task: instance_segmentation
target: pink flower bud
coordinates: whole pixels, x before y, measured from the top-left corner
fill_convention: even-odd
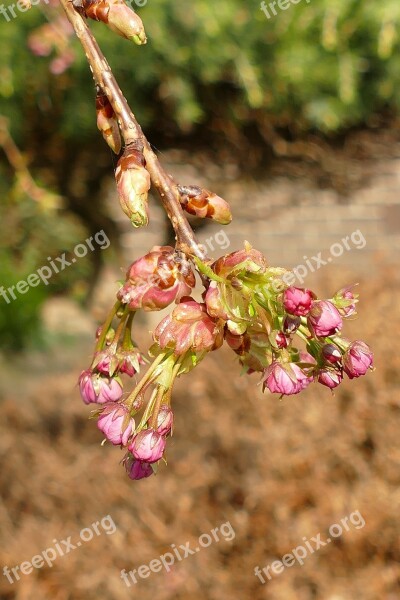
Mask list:
[[[351,290],[351,286],[340,290],[336,293],[332,301],[338,310],[341,316],[346,317],[353,316],[356,312],[356,304],[358,301],[358,294],[354,294]]]
[[[173,426],[174,416],[172,409],[169,405],[161,405],[159,413],[157,419],[157,423],[156,432],[163,436],[166,436],[170,434]]]
[[[125,350],[118,353],[119,365],[119,372],[127,375],[130,377],[132,377],[140,371],[140,366],[146,364],[144,359],[140,352],[136,348],[131,350]]]
[[[289,339],[282,331],[274,331],[270,333],[270,338],[272,342],[275,342],[274,346],[280,349],[287,348],[288,345],[290,340]]]
[[[302,288],[290,287],[285,290],[283,297],[283,304],[286,312],[295,316],[305,316],[309,313],[312,303],[315,298],[315,294],[311,290]]]
[[[115,355],[106,350],[96,353],[92,364],[92,368],[98,372],[109,377],[113,376],[118,367],[118,360]]]
[[[332,364],[334,364],[342,360],[342,354],[338,347],[333,344],[325,344],[322,349],[322,354],[326,361]]]
[[[341,383],[343,379],[343,375],[341,370],[331,368],[327,367],[322,369],[318,373],[318,382],[326,386],[331,389],[335,388]]]
[[[307,318],[309,328],[314,335],[318,337],[326,337],[332,335],[342,328],[342,319],[336,307],[329,301],[314,301]]]
[[[121,136],[117,119],[113,109],[106,95],[99,91],[98,90],[96,101],[97,126],[110,148],[117,154],[120,152],[122,144]]]
[[[126,446],[130,437],[135,429],[135,422],[133,418],[130,418],[128,409],[122,404],[114,402],[110,404],[106,404],[98,418],[97,426],[111,443],[115,445],[121,445]]]
[[[312,378],[307,376],[295,363],[287,363],[283,364],[275,361],[265,370],[264,390],[266,386],[272,393],[278,393],[284,395],[292,395],[298,393],[307,387],[312,380]]]
[[[173,247],[162,247],[156,246],[147,254],[133,263],[127,273],[127,281],[117,294],[118,299],[125,304],[128,304],[131,310],[143,309],[147,311],[161,310],[173,302],[179,300],[183,296],[190,294],[191,290],[195,285],[195,278],[192,270],[176,260]]]
[[[125,467],[129,477],[133,480],[138,480],[149,477],[154,474],[153,469],[149,463],[137,460],[130,455],[124,462]]]
[[[173,348],[176,355],[181,355],[185,353],[189,350],[197,352],[207,351],[211,351],[221,346],[223,341],[221,328],[217,324],[207,313],[206,304],[200,304],[189,297],[184,297],[181,301],[170,314],[161,321],[154,332],[154,339],[162,349],[167,348]]]
[[[117,378],[107,378],[95,373],[90,370],[87,370],[82,372],[79,378],[79,382],[80,392],[83,400],[86,404],[93,403],[103,404],[109,402],[116,402],[121,398],[123,391],[121,384]]]
[[[133,439],[129,446],[129,450],[133,455],[138,460],[150,463],[156,462],[162,458],[165,448],[166,442],[166,438],[153,429],[147,429],[139,432]]]
[[[135,149],[127,147],[124,152],[118,163],[115,175],[121,208],[131,221],[133,227],[140,227],[148,225],[148,208],[147,203],[149,190],[151,185],[150,176],[145,167],[145,162],[143,153]]]
[[[373,355],[368,345],[362,341],[357,341],[351,342],[344,355],[343,362],[344,370],[350,379],[357,378],[365,374],[373,365]]]
[[[181,195],[181,203],[183,207],[187,212],[200,218],[209,218],[221,224],[225,225],[230,223],[232,219],[232,215],[229,205],[224,199],[209,191],[196,186],[177,186]]]

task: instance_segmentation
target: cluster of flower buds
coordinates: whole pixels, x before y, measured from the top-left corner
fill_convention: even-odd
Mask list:
[[[341,289],[331,300],[319,300],[313,291],[288,285],[285,281],[291,274],[281,269],[268,267],[262,254],[246,245],[244,250],[233,253],[220,259],[204,270],[211,279],[211,283],[205,295],[208,314],[226,320],[225,338],[229,346],[239,355],[241,363],[249,374],[256,371],[263,373],[264,389],[283,395],[297,394],[306,388],[311,382],[316,381],[332,389],[340,384],[345,373],[350,379],[364,375],[373,364],[372,354],[367,344],[361,341],[351,342],[341,337],[343,319],[355,314],[357,297],[350,288]],[[303,343],[303,349],[295,346],[295,336]]]
[[[145,161],[143,152],[128,145],[118,162],[115,175],[120,204],[123,211],[128,217],[134,227],[140,227],[145,226],[149,223],[148,210],[148,194],[151,184],[150,176],[145,166]]]
[[[196,186],[188,186],[178,185],[178,190],[181,196],[180,200],[181,204],[185,211],[192,215],[202,218],[209,218],[223,225],[229,224],[232,219],[231,211],[229,205],[224,199],[209,191]]]
[[[119,154],[121,150],[122,144],[121,136],[117,119],[114,111],[106,95],[97,86],[96,103],[97,126],[106,142],[115,154]]]
[[[122,0],[74,0],[73,3],[76,8],[81,10],[84,16],[91,19],[102,22],[107,25],[110,29],[122,37],[134,42],[139,45],[145,44],[147,40],[142,20],[140,18],[131,7],[130,7]]]
[[[345,374],[351,379],[364,375],[374,364],[370,348],[362,341],[351,342],[341,337],[343,319],[355,313],[357,298],[350,287],[340,290],[331,300],[319,300],[312,290],[291,286],[286,281],[291,274],[284,269],[269,267],[264,256],[246,243],[244,249],[222,257],[216,261],[207,263],[194,259],[197,269],[202,275],[205,288],[202,302],[198,302],[190,295],[195,285],[195,275],[187,259],[170,247],[154,247],[149,253],[135,261],[128,270],[126,281],[117,294],[118,301],[98,334],[96,349],[91,368],[80,375],[80,389],[84,403],[96,403],[101,407],[95,412],[100,430],[111,444],[121,446],[127,450],[123,462],[130,479],[146,478],[156,472],[161,461],[165,461],[166,439],[172,434],[173,414],[171,407],[171,393],[175,379],[191,370],[210,352],[220,348],[224,341],[234,350],[247,373],[262,373],[263,388],[282,396],[297,394],[315,381],[332,389],[340,384]],[[145,374],[125,399],[121,375],[135,376],[145,361],[131,340],[131,326],[136,310],[158,311],[174,303],[170,313],[164,317],[155,329],[149,355],[153,360]],[[119,324],[114,331],[111,323],[119,318]],[[296,336],[301,345],[295,345]]]

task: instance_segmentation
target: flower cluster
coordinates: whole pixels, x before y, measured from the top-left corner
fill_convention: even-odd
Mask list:
[[[85,31],[86,41],[84,45],[97,85],[96,110],[98,127],[110,148],[119,156],[115,176],[120,205],[134,227],[143,227],[149,223],[148,196],[152,184],[158,192],[175,233],[176,247],[156,246],[131,265],[117,294],[117,300],[97,335],[95,350],[90,368],[82,372],[79,379],[80,392],[84,403],[98,405],[93,415],[101,432],[111,444],[125,449],[123,463],[129,477],[136,480],[150,477],[166,459],[166,444],[173,431],[172,390],[176,378],[191,372],[208,353],[220,348],[224,342],[238,355],[240,363],[248,374],[260,372],[264,389],[283,395],[299,394],[314,381],[334,390],[346,375],[351,379],[364,375],[374,364],[370,348],[362,341],[351,342],[341,336],[343,320],[355,314],[357,297],[351,288],[342,289],[329,300],[320,300],[312,290],[290,286],[287,282],[287,270],[269,266],[266,258],[246,242],[243,249],[221,257],[215,261],[205,259],[183,211],[198,218],[208,218],[224,225],[232,220],[229,204],[213,192],[194,185],[180,185],[162,168],[111,75],[106,62],[90,33]],[[122,0],[72,0],[73,16],[70,4],[62,1],[77,34],[81,37],[75,13],[102,22],[119,35],[140,45],[147,41],[141,18]],[[132,325],[137,311],[159,311],[171,307],[153,332],[153,342],[148,351],[150,366],[139,378],[141,368],[147,361],[132,340]],[[124,378],[135,378],[134,388],[124,392]],[[197,279],[203,284],[202,297],[194,295]],[[105,64],[108,80],[99,74]]]
[[[340,384],[345,374],[351,379],[364,375],[374,365],[370,348],[362,341],[349,341],[341,336],[343,320],[355,314],[358,298],[351,288],[342,289],[329,300],[320,300],[312,290],[287,285],[285,281],[286,270],[269,266],[264,256],[246,243],[244,249],[207,263],[194,259],[194,266],[171,247],[156,247],[131,265],[123,284],[117,294],[117,301],[104,325],[98,330],[96,348],[91,368],[82,372],[79,382],[83,402],[100,405],[94,414],[100,430],[111,444],[121,446],[127,450],[123,462],[130,479],[146,478],[156,472],[160,461],[164,461],[167,438],[172,435],[173,421],[171,394],[175,379],[191,370],[210,352],[220,348],[224,341],[237,355],[247,373],[260,372],[264,388],[281,396],[298,394],[314,381],[332,389]],[[162,319],[154,331],[149,356],[153,360],[146,373],[129,394],[124,394],[122,376],[134,377],[146,361],[130,337],[133,320],[137,310],[158,311],[171,305],[170,313]],[[205,288],[201,303],[190,296],[196,283],[193,266],[198,269]],[[111,326],[115,320],[120,320],[115,329]]]
[[[344,319],[356,313],[357,295],[349,288],[342,289],[330,300],[319,300],[312,290],[285,285],[285,271],[267,266],[261,253],[247,246],[244,251],[235,252],[219,260],[211,266],[214,278],[205,296],[209,314],[226,319],[225,338],[230,347],[239,355],[241,363],[248,373],[259,372],[263,374],[263,387],[271,392],[283,395],[291,395],[299,393],[311,383],[316,381],[332,389],[340,384],[345,374],[351,379],[364,375],[373,364],[372,354],[367,344],[361,341],[351,342],[340,336]],[[303,347],[296,345],[295,338]]]

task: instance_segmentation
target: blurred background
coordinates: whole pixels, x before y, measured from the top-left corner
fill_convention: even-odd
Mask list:
[[[156,197],[151,198],[151,225],[145,230],[134,231],[119,209],[113,179],[115,160],[96,128],[93,84],[86,60],[55,0],[23,12],[6,4],[0,15],[0,285],[7,289],[63,254],[70,260],[74,247],[103,230],[110,244],[102,249],[98,246],[69,267],[8,302],[0,295],[1,501],[1,567],[18,565],[70,535],[76,541],[80,530],[110,514],[118,529],[114,535],[103,535],[11,584],[3,574],[0,579],[1,600],[124,600],[139,594],[143,600],[246,598],[280,600],[395,600],[400,597],[399,490],[400,366],[396,348],[399,328],[400,129],[400,4],[395,0],[378,3],[371,0],[303,0],[268,18],[257,1],[149,0],[137,9],[146,26],[149,43],[140,49],[110,33],[101,24],[90,23],[134,112],[167,169],[181,184],[201,184],[230,201],[235,219],[228,228],[193,220],[199,238],[215,257],[243,246],[244,238],[266,254],[271,264],[291,269],[321,254],[328,264],[305,275],[303,283],[325,298],[348,284],[359,283],[359,318],[348,323],[348,337],[364,339],[375,351],[376,371],[361,380],[345,381],[335,395],[318,385],[283,401],[262,393],[256,376],[242,377],[234,355],[225,348],[210,356],[188,378],[178,382],[174,398],[176,425],[169,449],[169,465],[152,479],[132,483],[125,475],[119,450],[100,446],[101,437],[79,397],[76,382],[81,370],[88,367],[96,328],[104,318],[128,265],[154,245],[169,242],[171,234]],[[235,540],[219,542],[175,565],[169,573],[155,573],[128,588],[120,577],[121,569],[133,570],[188,540],[195,547],[199,536],[229,520],[235,531]],[[358,509],[366,527],[351,530],[263,585],[253,573],[319,533],[326,539],[328,528]],[[158,319],[153,315],[138,322],[137,339],[145,347]]]

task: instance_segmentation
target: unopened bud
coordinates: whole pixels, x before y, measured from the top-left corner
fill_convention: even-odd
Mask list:
[[[146,44],[147,40],[142,20],[123,0],[82,0],[82,6],[85,16],[94,20],[101,21],[107,25],[113,31],[124,38],[132,41],[139,45]]]
[[[111,149],[118,155],[121,150],[122,142],[117,119],[114,111],[106,95],[99,91],[98,91],[96,99],[97,127],[101,132],[105,140]]]
[[[148,193],[151,183],[149,174],[145,167],[145,160],[142,152],[132,148],[127,148],[118,163],[115,174],[121,207],[124,212],[129,218],[134,227],[140,227],[148,225],[148,207],[147,205]]]
[[[232,215],[229,205],[224,199],[209,191],[196,186],[177,186],[181,196],[181,203],[183,208],[187,212],[200,218],[209,218],[221,224],[225,225],[230,223],[232,219]]]

